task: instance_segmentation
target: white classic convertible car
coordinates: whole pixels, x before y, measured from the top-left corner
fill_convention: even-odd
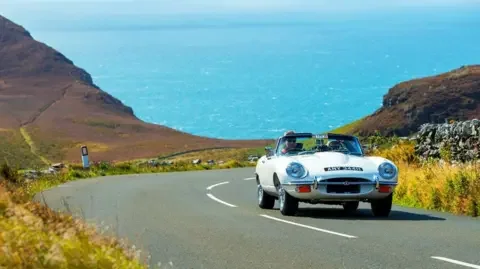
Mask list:
[[[267,153],[258,160],[255,171],[259,207],[265,209],[273,209],[275,200],[279,199],[279,211],[284,215],[295,215],[300,202],[315,204],[319,203],[343,205],[344,210],[351,212],[357,210],[360,201],[369,202],[374,216],[388,216],[391,210],[393,193],[398,177],[398,169],[392,161],[381,157],[365,156],[363,149],[357,137],[348,135],[327,133],[318,135],[310,133],[290,133],[278,138],[275,148],[266,147]]]

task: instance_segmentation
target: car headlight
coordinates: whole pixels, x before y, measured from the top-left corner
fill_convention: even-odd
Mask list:
[[[381,177],[388,180],[392,179],[396,176],[397,172],[397,170],[395,166],[390,163],[386,162],[384,163],[382,163],[378,168],[379,173]]]
[[[296,178],[303,178],[307,176],[307,171],[303,165],[299,163],[295,162],[293,162],[289,164],[286,169],[286,173],[290,176]]]

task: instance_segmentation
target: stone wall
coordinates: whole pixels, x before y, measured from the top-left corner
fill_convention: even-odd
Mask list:
[[[418,132],[415,137],[417,144],[415,148],[417,154],[425,158],[431,157],[434,158],[441,158],[446,160],[462,162],[475,160],[480,157],[479,149],[480,141],[480,120],[476,119],[461,122],[438,124],[424,124],[420,127]]]

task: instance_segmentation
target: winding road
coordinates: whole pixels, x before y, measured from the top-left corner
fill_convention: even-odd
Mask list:
[[[165,268],[207,268],[211,269],[264,268],[389,268],[433,268],[438,269],[473,268],[480,269],[480,221],[472,218],[408,208],[394,207],[389,218],[376,218],[371,215],[369,204],[361,204],[360,209],[353,215],[344,214],[340,206],[302,204],[296,217],[283,217],[278,210],[278,202],[273,210],[262,210],[257,206],[256,185],[253,175],[254,168],[114,176],[81,180],[64,184],[39,194],[34,198],[45,203],[53,209],[69,212],[108,227],[108,233],[122,237],[151,254],[150,265]]]

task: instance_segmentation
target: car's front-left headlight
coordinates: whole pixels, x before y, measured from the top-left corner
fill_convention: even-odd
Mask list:
[[[397,171],[396,167],[392,164],[388,162],[385,162],[381,164],[380,165],[378,168],[379,173],[381,177],[388,180],[392,179],[397,175]]]
[[[288,175],[295,178],[303,178],[307,176],[308,172],[303,165],[297,162],[292,162],[286,167],[286,171],[287,175]]]

